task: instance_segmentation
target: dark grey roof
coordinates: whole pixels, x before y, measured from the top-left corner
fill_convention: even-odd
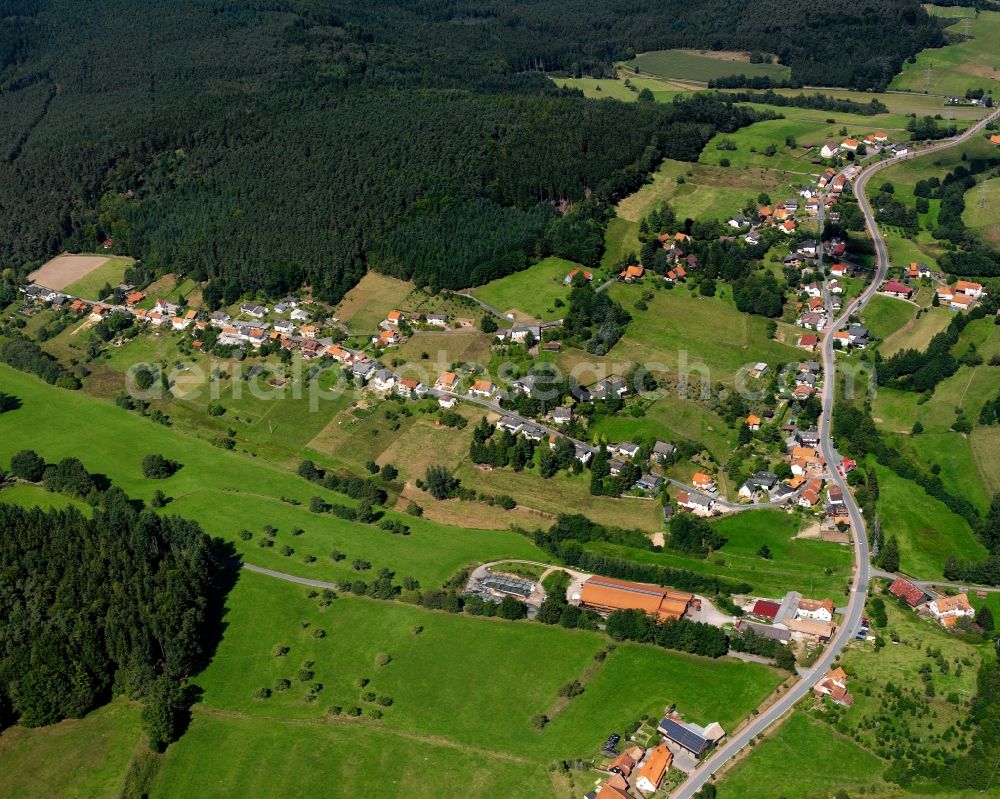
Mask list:
[[[672,719],[664,718],[659,725],[659,730],[669,739],[677,743],[684,748],[692,752],[697,756],[701,756],[711,745],[710,741],[697,734],[681,723]]]

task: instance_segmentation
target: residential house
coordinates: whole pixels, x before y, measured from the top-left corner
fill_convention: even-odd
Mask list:
[[[912,288],[902,283],[895,279],[891,279],[884,284],[880,290],[884,294],[886,295],[909,300],[914,292]]]
[[[448,324],[448,318],[447,314],[434,313],[426,315],[425,320],[426,324],[432,326],[446,328]]]
[[[294,333],[295,329],[294,323],[289,320],[285,320],[281,319],[274,322],[273,329],[278,333],[282,335],[290,335]]]
[[[661,743],[647,754],[646,760],[642,764],[635,783],[638,790],[644,793],[652,793],[658,790],[663,779],[673,760],[673,755],[665,744]]]
[[[171,318],[171,324],[173,329],[178,331],[185,330],[191,323],[191,321],[185,318],[176,316]]]
[[[889,592],[893,595],[903,600],[912,608],[916,608],[930,598],[928,594],[922,589],[904,578],[898,577],[889,588]]]
[[[762,422],[761,418],[753,414],[749,414],[745,421],[748,428],[752,431],[758,431],[760,428]]]
[[[855,323],[850,325],[847,330],[850,343],[853,347],[860,349],[865,349],[868,344],[868,340],[870,336],[870,331],[864,326]]]
[[[663,484],[663,478],[658,476],[644,473],[633,486],[646,493],[653,494],[659,491]]]
[[[618,755],[608,768],[608,772],[614,774],[618,774],[627,779],[643,756],[643,748],[634,745]]]
[[[579,268],[575,268],[568,272],[564,278],[564,284],[571,285],[575,277],[582,272],[583,279],[589,282],[593,280],[593,273],[590,271],[583,271]]]
[[[988,294],[982,285],[978,283],[964,280],[958,280],[954,285],[954,290],[965,294],[975,299],[980,299]]]
[[[969,309],[973,303],[973,298],[972,298],[965,294],[956,292],[952,297],[949,303],[950,310],[955,311],[964,311]]]
[[[402,312],[398,310],[390,310],[387,314],[385,321],[385,323],[391,326],[398,326],[404,319]]]
[[[673,444],[657,440],[654,444],[652,450],[652,458],[662,464],[673,454],[676,448]]]
[[[302,322],[308,322],[312,318],[310,313],[300,308],[297,308],[291,312],[290,317],[292,320]]]
[[[850,265],[842,262],[838,262],[831,265],[830,270],[831,275],[835,277],[849,277],[851,273],[851,269]]]
[[[751,476],[747,480],[739,489],[739,495],[745,498],[753,498],[760,491],[769,492],[777,485],[778,481],[777,477],[774,473],[762,471],[758,471]]]
[[[125,298],[125,305],[130,308],[143,301],[146,297],[145,293],[141,291],[136,291],[128,294]]]
[[[378,368],[377,364],[371,360],[355,360],[351,366],[352,375],[357,378],[363,381],[367,381]]]
[[[641,265],[630,265],[619,273],[619,277],[626,282],[631,282],[641,280],[644,276],[644,267]]]
[[[700,491],[714,493],[718,490],[715,479],[706,473],[700,471],[695,473],[692,479],[692,485]]]
[[[856,153],[861,143],[860,141],[854,138],[848,137],[841,143],[841,147],[851,153]]]
[[[826,697],[835,703],[847,707],[853,706],[854,699],[847,688],[847,675],[842,667],[830,669],[823,678],[813,688],[814,695],[818,697]]]
[[[834,140],[829,140],[821,147],[820,154],[822,158],[833,158],[839,151],[839,146]],[[829,179],[828,177],[825,183],[824,181],[825,173],[820,179],[820,185],[825,186]]]
[[[396,375],[388,369],[383,367],[374,372],[372,376],[371,383],[372,387],[377,391],[384,392],[392,390],[396,384],[397,380]]]
[[[563,406],[559,406],[552,410],[551,417],[552,424],[559,425],[569,424],[572,420],[572,412],[570,408]]]
[[[531,397],[538,380],[537,376],[529,374],[517,380],[512,383],[512,388],[516,391],[526,396]]]
[[[952,627],[959,619],[966,618],[972,619],[975,613],[965,593],[961,593],[954,596],[935,598],[928,603],[927,607],[931,615],[945,627]]]
[[[744,241],[748,244],[753,246],[758,244],[761,242],[762,238],[761,234],[756,230],[752,230],[744,236]]]
[[[842,193],[846,186],[847,180],[845,175],[841,174],[832,179],[831,190],[836,194]]]
[[[828,622],[833,620],[834,604],[830,599],[817,600],[804,598],[799,600],[795,618],[815,621]]]
[[[764,376],[768,372],[769,368],[767,364],[763,362],[758,362],[749,370],[748,376],[754,379],[758,379]]]
[[[434,385],[435,389],[443,391],[454,391],[458,381],[456,373],[449,371],[444,371],[438,378]]]
[[[515,343],[524,343],[529,340],[529,336],[534,341],[540,340],[541,336],[541,329],[539,325],[528,325],[513,328],[506,332],[498,335],[499,338],[508,340]]]
[[[249,302],[245,302],[240,305],[240,313],[258,319],[262,319],[267,313],[267,308],[261,305]]]
[[[787,235],[791,235],[795,233],[797,229],[797,225],[793,219],[786,219],[780,226],[780,230]]]
[[[494,387],[491,381],[483,379],[477,379],[469,390],[470,394],[484,398],[490,398],[494,392]]]
[[[372,338],[372,343],[380,347],[392,346],[398,344],[401,340],[399,333],[395,330],[384,330]],[[302,327],[300,332],[305,336],[310,337],[315,337],[315,327],[310,325]],[[307,331],[313,331],[311,336]]]
[[[796,442],[805,448],[810,448],[814,450],[818,447],[820,440],[820,435],[817,428],[804,428],[795,430],[794,438]]]
[[[408,398],[418,396],[425,391],[424,386],[414,379],[410,378],[404,378],[399,380],[396,388],[398,395]]]
[[[678,506],[698,515],[705,516],[709,516],[712,514],[715,502],[712,497],[692,492],[682,492],[677,494],[677,502]]]
[[[438,402],[439,406],[446,409],[450,409],[454,407],[457,403],[457,397],[450,395],[446,395],[438,397]]]
[[[610,451],[629,459],[634,459],[638,454],[640,450],[639,445],[632,442],[622,442],[611,446]]]
[[[812,240],[804,240],[797,245],[796,251],[803,256],[811,258],[816,256],[818,251],[818,245],[816,241]]]
[[[818,337],[813,334],[804,334],[798,338],[797,346],[808,351],[814,351],[818,344]]]

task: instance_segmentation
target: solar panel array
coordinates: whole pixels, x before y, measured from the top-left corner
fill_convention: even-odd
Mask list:
[[[709,747],[710,742],[692,731],[685,726],[671,719],[665,718],[660,723],[659,728],[667,737],[692,752],[699,756]]]
[[[520,597],[524,599],[528,598],[531,594],[534,588],[534,583],[527,580],[507,575],[497,574],[492,574],[482,579],[482,585],[487,588],[502,593]]]

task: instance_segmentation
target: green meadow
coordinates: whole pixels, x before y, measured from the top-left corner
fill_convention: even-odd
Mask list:
[[[294,473],[244,453],[226,451],[83,394],[54,388],[28,375],[0,366],[0,378],[6,391],[20,397],[23,407],[0,416],[0,463],[6,464],[15,451],[32,447],[51,462],[70,456],[78,457],[90,471],[104,474],[131,496],[147,500],[157,488],[173,499],[165,510],[197,519],[208,533],[231,542],[248,562],[318,579],[339,580],[352,575],[351,564],[355,557],[371,561],[374,570],[385,566],[401,575],[412,575],[427,585],[438,585],[469,562],[508,557],[538,559],[542,553],[524,537],[508,531],[485,531],[445,526],[388,510],[386,516],[404,521],[413,530],[410,536],[395,536],[375,527],[308,512],[310,496],[319,495],[332,502],[353,505],[352,501],[301,479]],[[158,452],[182,464],[182,468],[167,480],[145,480],[140,467],[143,456]],[[279,529],[272,548],[261,548],[263,526],[269,524]],[[335,548],[348,557],[336,563],[329,555]],[[245,528],[254,536],[245,542],[238,534]],[[294,550],[291,555],[281,555],[284,545]],[[295,527],[305,532],[294,536]]]
[[[473,290],[475,296],[503,312],[513,310],[537,319],[546,321],[561,317],[565,311],[555,306],[555,300],[566,301],[570,290],[563,280],[572,269],[583,269],[582,265],[553,256],[545,259],[523,270],[493,281]]]
[[[739,74],[755,77],[771,77],[777,79],[786,79],[792,74],[789,67],[775,63],[755,64],[741,56],[733,57],[729,54],[709,51],[677,50],[664,50],[644,53],[622,64],[624,69],[656,77],[703,83],[715,78]]]
[[[117,699],[80,719],[69,719],[48,727],[33,729],[15,726],[5,730],[0,736],[0,794],[7,799],[38,799],[42,797],[59,797],[63,799],[88,799],[118,796],[124,782],[126,769],[140,741],[139,706],[122,699]]]
[[[121,283],[124,277],[125,270],[134,263],[134,259],[121,256],[98,256],[108,258],[107,262],[96,268],[80,279],[70,284],[64,289],[67,294],[93,300],[105,299],[99,296],[101,290],[107,283],[113,287]]]
[[[896,537],[899,543],[901,571],[925,579],[938,579],[942,577],[945,564],[952,555],[961,560],[983,560],[987,552],[966,520],[952,512],[940,501],[930,496],[916,483],[901,478],[886,468],[875,465],[880,491],[877,507],[883,535]]]
[[[993,178],[981,182],[976,186],[968,190],[965,195],[965,209],[963,213],[963,220],[967,226],[981,237],[995,246],[1000,248],[1000,178]]]
[[[227,632],[210,666],[195,681],[204,689],[202,704],[222,711],[291,719],[323,719],[331,706],[381,706],[362,699],[367,690],[394,700],[384,710],[383,727],[544,762],[556,757],[592,755],[609,733],[641,715],[661,713],[667,704],[675,703],[697,721],[717,720],[731,729],[781,681],[778,671],[729,659],[715,661],[640,645],[620,645],[601,662],[594,658],[610,641],[597,632],[571,631],[526,621],[514,622],[429,611],[408,605],[340,596],[326,609],[307,599],[304,588],[254,574],[243,574],[228,599]],[[560,710],[558,688],[574,678],[585,682],[585,692]],[[265,699],[253,698],[256,690],[288,678],[292,686]],[[531,719],[542,712],[555,720],[542,731],[534,730]],[[302,683],[296,676],[305,660],[313,662],[314,677]],[[323,684],[315,702],[304,701],[315,683]],[[388,665],[376,666],[376,656],[384,652],[392,658]],[[274,657],[274,646],[289,647],[287,655]],[[704,674],[705,680],[690,679],[694,673]],[[370,680],[362,690],[357,680]],[[716,685],[705,686],[709,674]]]
[[[851,793],[883,785],[881,775],[887,764],[822,722],[813,719],[803,712],[795,711],[774,733],[756,745],[749,756],[724,775],[718,786],[718,796],[722,799],[771,799],[782,796],[793,796],[797,799],[828,799],[838,788],[845,788]],[[816,752],[822,752],[823,768],[817,768]]]
[[[789,590],[801,591],[806,596],[829,597],[838,603],[845,597],[852,573],[852,551],[848,546],[811,539],[796,537],[802,526],[801,516],[778,510],[743,511],[716,522],[717,529],[728,540],[725,545],[706,559],[693,558],[665,549],[661,552],[638,551],[604,543],[589,544],[588,548],[607,554],[673,567],[750,583],[755,594],[780,598]],[[756,554],[762,545],[768,545],[773,555],[769,561]]]
[[[882,295],[875,295],[865,308],[862,314],[863,322],[875,336],[884,339],[905,326],[915,315],[918,308],[906,301]]]
[[[614,360],[657,365],[672,372],[687,367],[696,378],[706,374],[712,386],[719,381],[732,386],[737,370],[762,360],[772,365],[797,361],[801,353],[795,348],[770,339],[767,332],[768,319],[736,311],[728,286],[721,286],[716,297],[704,297],[689,290],[686,285],[657,290],[642,284],[616,284],[607,290],[633,317],[623,337],[608,354]],[[645,310],[636,309],[635,304],[646,293],[652,293]],[[707,367],[699,372],[698,365]]]
[[[658,79],[631,75],[624,79],[571,78],[553,77],[553,82],[560,87],[580,90],[589,99],[613,99],[625,102],[634,102],[642,90],[647,89],[653,94],[655,100],[659,102],[670,102],[677,96],[691,94],[690,89],[675,88]]]
[[[1000,11],[981,11],[976,14],[972,8],[941,8],[930,6],[930,10],[944,16],[957,18],[948,31],[966,39],[942,48],[925,50],[918,54],[914,63],[905,63],[902,70],[890,84],[890,88],[941,95],[964,95],[967,90],[980,88],[995,93],[1000,90],[1000,71],[996,56],[996,43],[1000,38]]]

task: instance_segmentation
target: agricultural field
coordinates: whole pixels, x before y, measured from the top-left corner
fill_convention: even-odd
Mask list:
[[[125,269],[133,263],[132,259],[118,256],[75,254],[62,254],[50,260],[28,275],[28,280],[45,287],[90,299],[102,299],[96,296],[106,282],[114,286],[121,282]]]
[[[744,511],[716,522],[718,530],[727,540],[725,546],[705,559],[692,558],[666,549],[659,553],[634,550],[606,543],[587,544],[588,549],[637,561],[691,570],[699,574],[707,574],[750,583],[755,595],[781,597],[789,590],[801,591],[804,595],[829,597],[839,604],[846,596],[852,573],[852,553],[848,546],[798,536],[805,526],[801,516],[777,510]],[[762,558],[756,553],[765,544],[771,549],[773,557],[769,561]]]
[[[890,88],[941,95],[963,96],[967,90],[984,89],[996,95],[1000,90],[1000,69],[997,65],[996,43],[1000,38],[1000,11],[982,11],[976,14],[972,8],[929,7],[930,12],[957,19],[948,29],[954,34],[969,38],[939,49],[928,49],[918,54],[914,63],[904,63],[903,69],[890,84]]]
[[[638,75],[649,75],[686,82],[705,83],[713,79],[738,74],[744,74],[751,77],[770,77],[776,79],[787,79],[790,75],[790,68],[777,63],[750,64],[748,54],[713,51],[676,49],[643,53],[629,61],[623,62],[622,67]]]
[[[36,729],[14,726],[0,734],[0,794],[7,799],[37,799],[41,797],[59,797],[63,799],[87,799],[118,796],[124,783],[126,770],[135,750],[140,744],[140,706],[123,699],[117,699],[80,719],[69,719],[48,727]]]
[[[255,564],[314,578],[336,580],[351,576],[353,559],[369,560],[374,571],[384,566],[402,575],[411,575],[429,585],[438,585],[467,563],[507,557],[538,559],[542,553],[524,537],[508,531],[486,531],[440,525],[391,511],[386,514],[411,526],[411,536],[397,536],[370,526],[308,512],[310,496],[317,495],[336,503],[352,505],[353,501],[304,480],[291,472],[242,453],[226,451],[83,394],[50,387],[35,378],[0,365],[4,390],[21,398],[24,407],[0,416],[0,463],[8,463],[13,452],[32,447],[50,462],[72,455],[78,457],[91,472],[104,474],[131,496],[147,501],[157,488],[172,498],[165,510],[198,520],[209,534],[231,542],[245,559]],[[166,480],[152,481],[142,477],[141,460],[149,453],[160,453],[182,464],[182,469]],[[262,547],[262,526],[268,524],[278,529],[273,547]],[[329,558],[334,548],[346,555],[340,562]],[[243,528],[253,533],[247,542],[238,535]],[[95,445],[94,431],[100,431],[99,445]],[[286,545],[291,554],[280,554]]]
[[[852,796],[856,790],[871,795],[871,788],[883,788],[881,774],[887,765],[874,755],[820,721],[814,720],[802,711],[795,711],[774,733],[755,746],[749,755],[724,775],[718,786],[718,799],[773,799],[780,796],[793,796],[799,799],[828,799],[837,788],[845,788]],[[815,752],[823,752],[823,768],[816,768]]]
[[[568,272],[574,269],[582,269],[581,265],[553,256],[545,259],[527,268],[486,284],[473,290],[473,295],[504,313],[513,312],[519,316],[545,321],[556,319],[563,315],[562,307],[555,305],[557,301],[565,302],[570,291],[563,281]]]
[[[610,295],[632,314],[632,320],[624,336],[608,354],[613,360],[645,364],[653,371],[668,370],[675,375],[679,368],[686,367],[693,377],[708,379],[711,386],[718,382],[732,386],[738,370],[759,361],[773,365],[800,360],[800,351],[768,338],[766,318],[742,313],[736,310],[728,286],[721,286],[715,297],[704,297],[689,291],[686,286],[656,290],[652,286],[617,284],[608,289]],[[650,294],[645,311],[634,308],[637,301]]]
[[[1000,247],[1000,178],[993,178],[981,182],[965,194],[965,209],[963,213],[963,220],[970,230],[976,233],[983,239],[991,243],[996,247]]]
[[[902,479],[886,468],[875,465],[880,491],[877,509],[884,535],[896,537],[899,544],[901,571],[925,579],[940,579],[949,557],[954,556],[960,560],[983,560],[987,552],[966,520],[952,512],[940,501],[926,494],[922,488],[912,481]]]
[[[411,283],[392,278],[370,270],[362,278],[357,285],[348,292],[334,310],[334,315],[341,321],[347,324],[350,330],[357,333],[369,333],[377,329],[379,322],[385,319],[386,313],[390,310],[400,307],[414,288]]]

